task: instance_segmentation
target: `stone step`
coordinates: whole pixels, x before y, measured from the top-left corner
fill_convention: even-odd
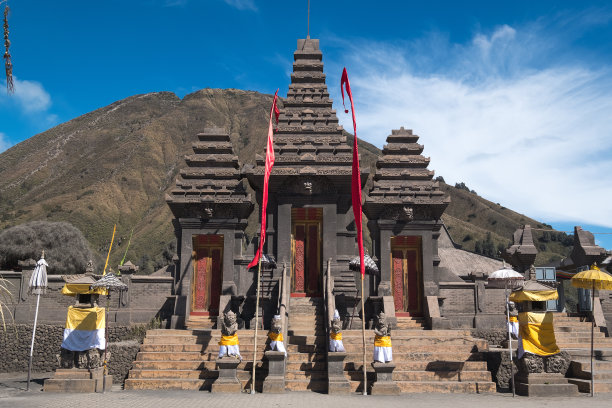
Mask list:
[[[327,380],[327,375],[328,375],[326,370],[310,370],[308,371],[286,371],[285,376],[285,380],[303,379],[307,379],[325,381]]]
[[[145,337],[143,344],[191,344],[208,345],[212,344],[217,345],[221,338],[220,335],[207,336],[205,335],[200,336],[192,335],[154,335]],[[254,340],[253,336],[247,336],[245,335],[239,338],[240,345],[253,344]],[[267,339],[267,331],[264,331],[263,334],[258,334],[257,339],[259,344],[264,344]]]
[[[469,381],[484,382],[491,382],[491,373],[485,370],[483,371],[400,371],[394,370],[393,375],[394,382],[398,382],[402,381],[407,382],[440,381],[457,382],[465,382]],[[361,381],[363,377],[363,370],[356,370],[352,371],[344,371],[350,381]],[[375,373],[373,369],[368,371],[368,380],[375,381]]]
[[[612,361],[603,361],[595,360],[593,361],[595,368],[595,370],[612,371]],[[587,359],[581,360],[572,359],[572,365],[580,364],[574,368],[585,371],[590,371],[590,360]]]
[[[396,371],[430,371],[437,372],[460,371],[487,371],[487,365],[486,361],[394,361]],[[362,371],[362,362],[346,362],[344,366],[345,371]],[[370,362],[367,362],[367,370],[374,372]]]
[[[209,389],[212,384],[213,380],[211,379],[204,380],[200,379],[138,379],[126,378],[124,386],[124,390],[151,390],[155,389],[168,390],[202,390]]]
[[[159,378],[128,378],[125,382],[124,389],[129,390],[151,390],[155,389],[176,390],[205,390],[210,391],[212,384],[216,378],[196,379],[181,379]],[[241,383],[243,391],[250,388],[251,372],[238,371],[237,376]],[[267,373],[258,372],[256,376],[256,389],[261,392],[262,383]]]
[[[295,391],[311,391],[316,392],[323,393],[327,391],[327,380],[321,380],[299,379],[292,379],[290,380],[286,380],[286,390]]]
[[[147,378],[156,379],[198,379],[217,378],[219,373],[215,370],[176,370],[138,369],[132,369],[129,373],[129,378],[134,379],[143,379]]]
[[[216,370],[216,361],[187,360],[185,361],[178,360],[174,361],[154,360],[137,360],[133,362],[133,369],[144,370],[207,370],[212,371]],[[237,367],[238,370],[248,370],[252,369],[252,359],[244,359]],[[264,368],[265,362],[258,360],[256,368]],[[302,363],[296,363],[301,365]]]
[[[432,337],[471,337],[471,330],[423,330],[419,331],[411,330],[403,330],[395,329],[391,331],[392,338],[399,336],[409,336]],[[362,330],[343,330],[343,338],[350,337],[362,337]],[[375,336],[373,330],[366,330],[366,338]]]
[[[412,361],[435,361],[454,362],[477,361],[485,361],[485,354],[480,352],[461,351],[453,352],[446,351],[444,347],[442,350],[435,352],[407,352],[401,353],[393,351],[393,363]],[[363,353],[348,353],[345,362],[350,363],[361,364],[363,357]],[[370,364],[373,350],[368,350],[366,355],[368,364]]]
[[[140,352],[160,352],[189,353],[193,352],[208,353],[218,353],[219,349],[219,345],[216,343],[206,345],[200,344],[142,344],[140,347]],[[313,345],[296,345],[288,344],[286,347],[288,352],[310,353],[316,351],[315,346]],[[241,354],[249,354],[253,352],[254,346],[253,344],[240,344],[240,350]],[[263,352],[265,348],[265,343],[263,342],[258,344],[257,348]]]
[[[136,361],[207,361],[214,362],[218,356],[218,352],[212,353],[186,352],[182,353],[166,352],[139,352],[136,357]],[[287,362],[302,362],[325,361],[325,354],[305,353],[289,353],[287,357]],[[252,360],[253,354],[242,353],[243,360]],[[257,352],[256,360],[261,361],[264,356],[264,351]]]
[[[318,371],[327,369],[327,363],[324,361],[294,361],[296,362],[286,361],[286,371],[306,371],[311,370]]]
[[[479,382],[453,382],[431,381],[400,381],[395,383],[399,386],[401,393],[496,393],[496,386],[494,382],[487,381]]]
[[[554,336],[558,339],[565,339],[580,338],[581,340],[586,339],[590,342],[591,337],[590,332],[574,332],[576,331],[568,332],[560,332],[556,331]],[[606,338],[605,334],[601,332],[594,332],[593,335],[594,339],[602,339]]]
[[[396,344],[392,338],[393,345],[392,349],[394,358],[396,354],[407,353],[429,353],[434,355],[443,350],[443,352],[463,352],[468,353],[479,350],[473,343],[465,344],[449,344],[445,343],[437,344],[433,344],[425,342],[421,344]],[[362,352],[362,344],[356,344],[344,343],[347,353],[353,353]],[[373,339],[371,339],[369,344],[366,344],[366,351],[369,356],[373,351]]]
[[[462,345],[476,345],[481,348],[487,348],[486,340],[464,337],[443,336],[429,337],[425,337],[417,335],[407,335],[397,336],[393,335],[391,338],[393,347],[401,345]],[[326,342],[327,336],[321,335],[314,335],[303,336],[289,335],[289,344],[319,344],[322,342]],[[345,346],[350,345],[356,345],[361,346],[362,342],[362,337],[347,337],[343,336],[343,343]],[[366,345],[373,344],[374,339],[370,337],[366,337]]]
[[[197,352],[180,352],[180,353],[169,351],[162,351],[142,352],[142,351],[137,354],[136,359],[138,361],[192,361],[196,360],[205,361],[215,361],[218,356],[218,352],[203,353]],[[252,352],[247,354],[241,351],[242,357],[247,360],[252,359],[253,355]],[[264,355],[263,349],[257,353],[256,360],[262,360]],[[299,356],[299,353],[294,355]]]
[[[187,336],[210,337],[220,338],[221,334],[221,330],[203,329],[193,329],[189,330],[185,329],[152,329],[146,331],[146,337],[153,336]],[[254,333],[254,329],[241,329],[236,332],[239,338],[242,337],[248,338],[249,337],[253,337]],[[263,332],[263,334],[267,333],[267,330],[262,330],[261,327],[258,331],[258,335]]]
[[[562,349],[579,349],[581,348],[590,350],[590,339],[588,343],[583,342],[575,343],[562,342],[557,340],[557,346]],[[601,348],[612,348],[612,342],[608,341],[594,341],[594,349]]]
[[[590,393],[591,385],[590,380],[569,378],[568,381],[569,383],[577,385],[579,392],[584,393]],[[599,382],[596,380],[594,384],[594,393],[612,393],[612,382]]]

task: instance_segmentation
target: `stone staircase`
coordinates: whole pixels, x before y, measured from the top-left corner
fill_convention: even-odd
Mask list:
[[[326,340],[323,298],[290,298],[289,305],[288,348],[288,360],[286,366],[286,389],[293,391],[304,391],[327,392]]]
[[[572,363],[568,372],[569,382],[578,385],[580,392],[590,393],[591,368],[590,363],[591,322],[580,317],[568,315],[564,313],[554,313],[554,319],[555,335],[557,343],[561,350],[569,352],[572,357]],[[595,363],[595,392],[612,392],[612,338],[607,337],[595,327],[594,335]]]
[[[209,330],[217,328],[217,316],[197,316],[191,315],[187,320],[185,325],[188,330]]]
[[[424,329],[425,324],[423,317],[401,316],[397,316],[397,324],[395,330],[405,330]]]
[[[210,390],[213,382],[218,376],[215,361],[218,355],[220,335],[220,330],[179,330],[157,329],[148,331],[125,382],[125,389],[162,389],[185,390]],[[253,353],[253,330],[239,330],[238,335],[240,343],[240,350],[243,360],[238,367],[238,377],[244,389],[249,390],[251,386],[251,376]],[[267,374],[267,361],[262,361],[267,337],[267,331],[259,331],[258,336],[256,378],[256,390],[261,391],[263,380]]]
[[[478,349],[487,349],[486,341],[472,337],[469,330],[422,330],[422,323],[415,319],[408,325],[416,327],[412,329],[397,329],[392,331],[393,361],[396,367],[393,373],[393,379],[403,393],[423,393],[427,392],[444,393],[481,393],[496,392],[496,387],[487,368],[485,357]],[[343,331],[343,341],[348,354],[345,363],[345,376],[350,380],[351,390],[361,392],[363,375],[362,335],[360,330]],[[375,379],[375,373],[371,366],[374,336],[373,331],[367,331],[366,336],[366,359],[369,387]]]

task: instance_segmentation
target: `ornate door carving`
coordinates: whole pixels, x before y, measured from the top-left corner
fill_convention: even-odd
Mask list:
[[[322,208],[293,208],[292,214],[292,296],[321,296],[321,244]]]
[[[397,236],[391,238],[392,276],[392,287],[396,312],[417,315],[422,314],[422,289],[421,238],[417,236]]]
[[[194,315],[218,315],[222,278],[223,235],[198,235],[193,238],[193,256],[192,261],[194,270],[192,282],[192,297],[190,313]]]

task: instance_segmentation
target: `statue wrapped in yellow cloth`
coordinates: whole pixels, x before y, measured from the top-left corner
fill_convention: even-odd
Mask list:
[[[375,334],[374,349],[374,361],[385,363],[392,361],[392,347],[390,333],[391,335],[391,330],[386,320],[385,314],[381,311],[377,318],[377,322],[374,329]]]
[[[270,349],[273,351],[277,351],[284,352],[286,357],[287,353],[283,341],[282,327],[281,316],[279,315],[275,315],[272,320],[271,327],[270,331],[268,333],[268,337],[270,341]]]
[[[221,358],[227,356],[231,356],[242,360],[239,349],[239,344],[237,332],[238,328],[236,314],[230,310],[223,315],[222,326],[221,330],[222,334],[221,339],[218,344],[219,344],[220,348],[218,357]]]
[[[340,318],[338,310],[334,311],[333,319],[331,322],[331,326],[329,344],[329,352],[345,352],[342,339],[342,322]]]

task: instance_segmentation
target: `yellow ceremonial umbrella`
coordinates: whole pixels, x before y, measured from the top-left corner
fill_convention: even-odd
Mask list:
[[[612,276],[606,272],[602,271],[594,264],[589,270],[580,272],[574,275],[571,279],[572,285],[579,288],[588,289],[592,290],[592,310],[594,305],[594,293],[595,289],[602,290],[612,290]],[[593,365],[594,343],[594,330],[595,320],[593,315],[592,317],[591,349],[591,396],[594,396],[594,369]]]

